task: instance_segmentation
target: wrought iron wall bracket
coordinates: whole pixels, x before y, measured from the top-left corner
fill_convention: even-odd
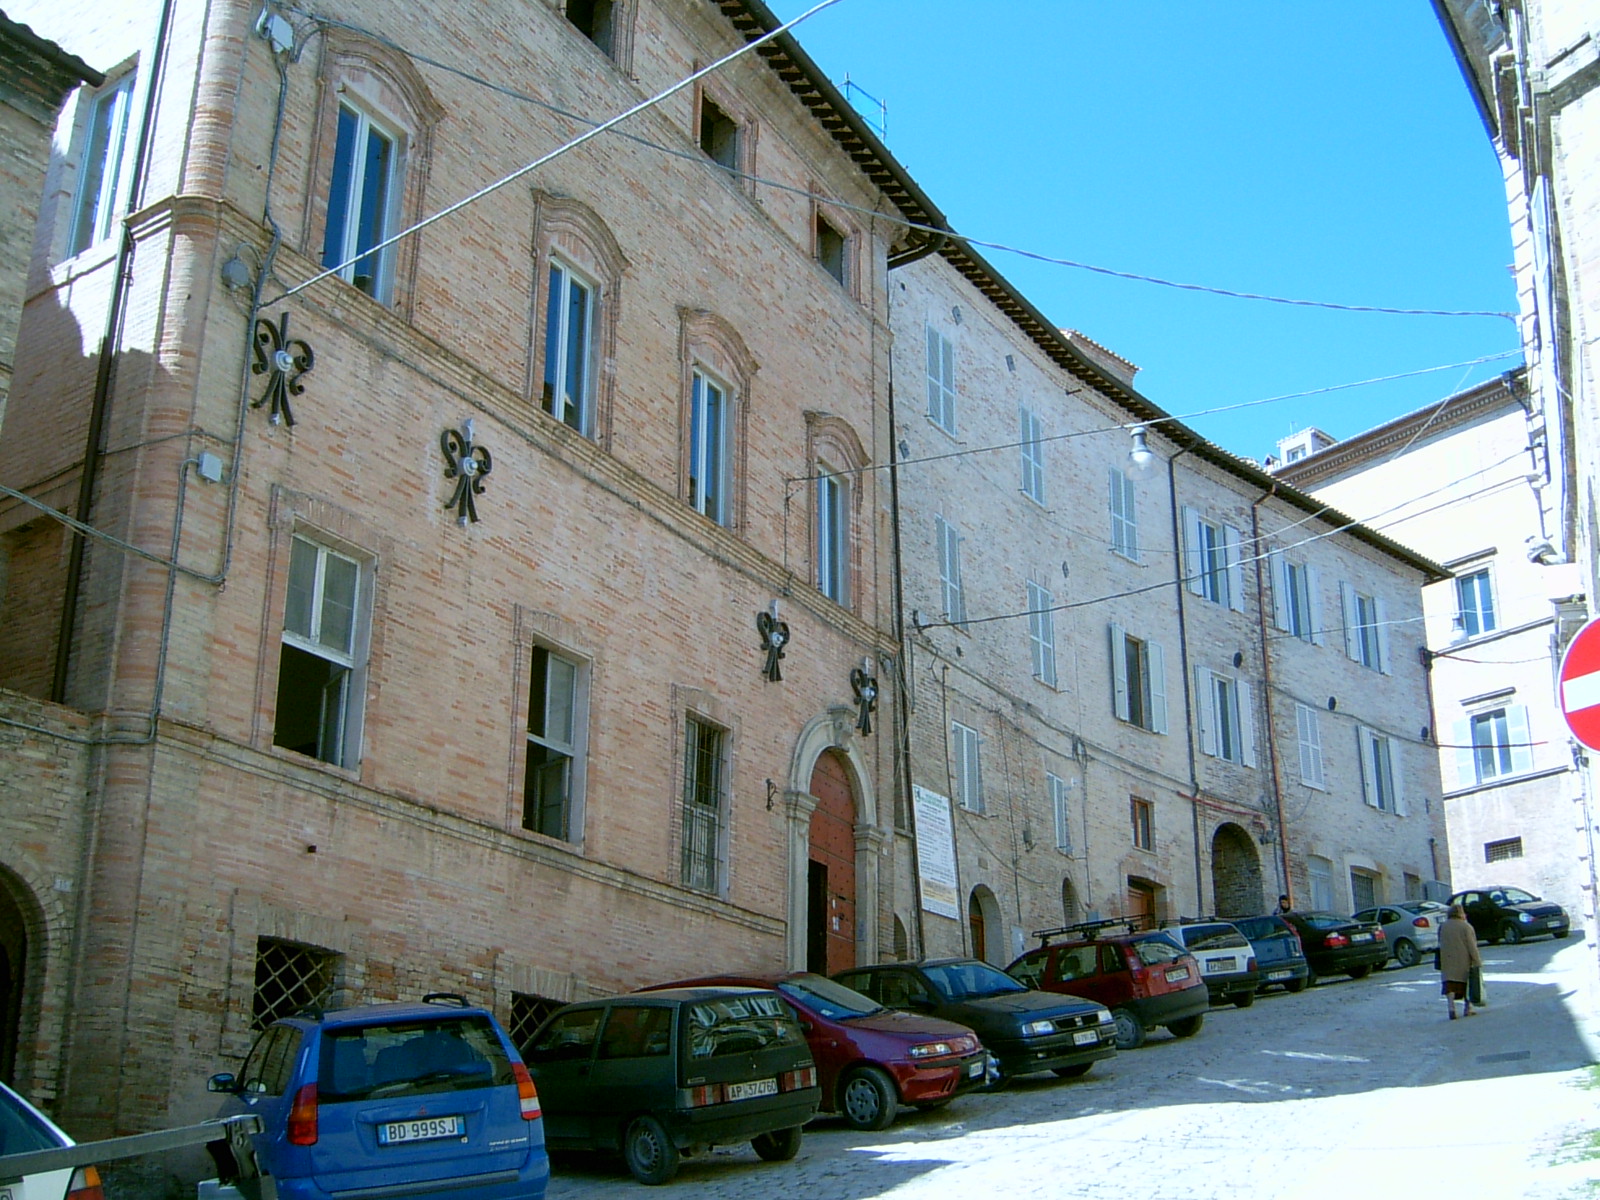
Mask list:
[[[857,710],[856,728],[864,735],[870,735],[872,731],[871,715],[875,710],[878,694],[878,687],[876,679],[861,667],[854,667],[850,675],[850,683],[856,698]]]
[[[791,637],[789,625],[764,609],[756,614],[756,625],[761,638],[760,646],[767,653],[762,673],[769,682],[778,682],[782,680],[780,662],[784,656],[784,650]]]
[[[446,464],[445,480],[456,480],[454,491],[443,507],[457,509],[457,524],[463,526],[478,521],[474,497],[484,493],[484,480],[492,469],[492,458],[487,448],[474,443],[474,422],[468,417],[459,432],[448,428],[441,434],[440,445]]]
[[[269,407],[269,423],[276,425],[282,422],[291,427],[296,423],[288,397],[302,394],[305,387],[299,380],[314,367],[314,354],[309,344],[302,339],[289,339],[289,315],[286,310],[275,327],[268,318],[258,318],[255,325],[254,356],[251,374],[268,374],[267,387],[261,397],[251,403],[253,408]]]

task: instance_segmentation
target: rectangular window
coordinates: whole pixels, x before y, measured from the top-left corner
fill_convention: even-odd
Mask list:
[[[1203,752],[1211,756],[1250,767],[1255,767],[1253,690],[1246,681],[1213,672],[1197,666],[1195,670],[1200,745]]]
[[[926,329],[928,418],[952,436],[956,433],[956,389],[953,352],[953,344],[930,324]]]
[[[842,285],[848,286],[848,241],[845,235],[818,213],[815,220],[815,256],[824,269]]]
[[[689,503],[698,511],[720,524],[726,524],[727,444],[727,397],[723,385],[697,369],[693,372],[689,440]]]
[[[1485,843],[1484,848],[1485,863],[1491,863],[1524,857],[1522,837],[1518,836],[1511,838]]]
[[[981,814],[985,812],[980,765],[980,739],[977,731],[958,722],[951,722],[951,756],[957,802],[962,808]]]
[[[542,405],[544,410],[586,436],[592,436],[594,333],[596,326],[595,288],[580,279],[562,263],[552,261],[549,270]]]
[[[1292,560],[1278,551],[1269,555],[1273,585],[1274,615],[1278,628],[1302,640],[1321,644],[1322,640],[1316,599],[1317,579],[1315,570],[1306,564]]]
[[[1024,494],[1041,505],[1045,503],[1044,480],[1044,465],[1042,441],[1042,427],[1038,415],[1025,406],[1020,406],[1021,487]]]
[[[1167,733],[1167,708],[1163,650],[1159,644],[1133,637],[1114,623],[1110,628],[1114,714],[1118,719],[1155,733]]]
[[[1027,596],[1033,676],[1048,686],[1055,687],[1057,683],[1056,656],[1054,641],[1053,593],[1029,580],[1027,584]]]
[[[1325,787],[1322,750],[1320,740],[1319,713],[1313,708],[1297,702],[1296,707],[1300,770],[1302,783],[1321,790]]]
[[[1463,626],[1468,637],[1474,637],[1494,630],[1497,626],[1489,569],[1485,568],[1456,579],[1458,609]]]
[[[366,603],[361,584],[361,568],[355,560],[297,535],[292,540],[285,617],[280,658],[273,744],[341,767],[354,767],[359,759],[360,687],[352,686],[359,667],[362,613]]]
[[[1316,910],[1332,911],[1336,909],[1336,902],[1333,894],[1331,861],[1322,857],[1312,855],[1307,858],[1308,879],[1310,887],[1311,907]]]
[[[703,152],[720,166],[732,171],[738,169],[738,149],[739,131],[736,123],[708,96],[702,94],[699,136],[699,145]]]
[[[698,891],[715,893],[720,891],[723,877],[724,773],[725,731],[692,716],[687,719],[687,729],[684,764],[683,825],[681,879],[684,886]]]
[[[1190,591],[1214,603],[1243,612],[1242,565],[1239,552],[1240,532],[1229,525],[1213,523],[1185,506],[1183,510],[1187,582]]]
[[[1341,583],[1341,597],[1344,619],[1347,657],[1381,673],[1389,673],[1388,636],[1385,607],[1381,599],[1358,591],[1347,583]]]
[[[126,206],[132,181],[128,141],[128,132],[135,74],[130,72],[119,79],[104,86],[92,101],[79,169],[79,177],[69,253],[76,254],[111,235]]]
[[[560,840],[577,840],[575,809],[579,780],[578,745],[582,730],[580,666],[542,646],[534,646],[531,657],[523,827]]]
[[[845,480],[838,475],[820,474],[816,484],[817,516],[817,566],[819,591],[839,604],[849,604],[848,570],[849,554],[849,488]]]
[[[1133,796],[1131,805],[1132,842],[1135,847],[1144,850],[1153,850],[1153,822],[1152,805],[1147,801]]]
[[[1393,760],[1393,745],[1391,739],[1367,728],[1358,727],[1357,731],[1364,799],[1368,805],[1379,810],[1404,815],[1399,779]]]
[[[1046,773],[1051,806],[1054,815],[1057,850],[1069,856],[1073,853],[1072,824],[1072,816],[1070,802],[1070,787],[1067,781],[1053,774]]]
[[[965,627],[966,617],[960,560],[960,549],[961,539],[956,529],[940,516],[935,516],[939,557],[942,597],[946,619],[960,627]]]
[[[615,5],[612,0],[566,0],[565,11],[568,20],[603,52],[610,56],[614,54],[614,31]]]
[[[258,937],[252,1005],[252,1029],[265,1029],[276,1020],[325,1005],[331,997],[337,982],[339,955],[322,949],[275,938]]]
[[[1465,771],[1460,771],[1463,787],[1531,771],[1533,766],[1526,706],[1508,705],[1503,707],[1475,714],[1457,727],[1458,754],[1469,758]]]
[[[1119,468],[1112,466],[1109,470],[1110,501],[1111,548],[1115,552],[1131,560],[1138,561],[1140,556],[1136,502],[1136,493],[1133,480]]]
[[[366,253],[390,236],[392,198],[397,158],[395,136],[379,128],[365,113],[341,103],[322,257],[323,268],[341,267],[339,275],[373,298],[387,302],[392,247],[370,254]]]

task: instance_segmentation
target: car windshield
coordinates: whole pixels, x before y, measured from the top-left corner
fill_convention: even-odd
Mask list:
[[[1249,943],[1234,926],[1226,924],[1187,927],[1184,931],[1185,941],[1191,950],[1208,950],[1245,947]]]
[[[927,966],[923,968],[930,981],[943,998],[950,1001],[959,1001],[1027,991],[1026,987],[997,969],[981,962],[968,961]]]
[[[779,991],[805,1005],[826,1019],[845,1019],[872,1015],[884,1011],[883,1006],[862,994],[823,976],[811,973],[782,980],[777,986]]]
[[[1337,928],[1351,923],[1351,919],[1331,912],[1315,911],[1301,914],[1304,922],[1314,928],[1324,930]]]
[[[779,997],[769,992],[758,992],[747,995],[721,997],[690,1004],[688,1008],[688,1030],[689,1050],[691,1058],[707,1058],[725,1054],[744,1053],[789,1045],[804,1045],[804,1038],[789,1006]]]
[[[1509,904],[1518,904],[1538,901],[1540,898],[1519,888],[1509,887],[1498,890],[1504,897],[1502,902]]]
[[[329,1102],[416,1095],[513,1083],[512,1067],[488,1018],[478,1013],[454,1018],[326,1029],[321,1042],[318,1081],[319,1099]]]
[[[1243,935],[1252,941],[1266,941],[1275,939],[1294,938],[1293,929],[1279,918],[1270,916],[1263,916],[1239,920],[1234,923]]]
[[[39,1119],[8,1092],[0,1091],[0,1153],[15,1154],[54,1149],[60,1146],[60,1140]]]
[[[1173,942],[1167,935],[1159,934],[1135,940],[1131,945],[1143,966],[1158,966],[1175,961],[1187,954],[1187,950]]]

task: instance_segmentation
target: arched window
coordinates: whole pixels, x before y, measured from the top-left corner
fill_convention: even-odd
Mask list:
[[[847,608],[858,608],[861,590],[858,580],[859,555],[857,529],[866,479],[867,454],[850,424],[825,413],[807,412],[807,461],[810,466],[812,496],[810,538],[813,582],[824,595]]]
[[[690,506],[718,524],[737,531],[744,520],[745,444],[751,385],[758,366],[733,328],[719,317],[701,310],[680,310],[681,392],[679,493]]]

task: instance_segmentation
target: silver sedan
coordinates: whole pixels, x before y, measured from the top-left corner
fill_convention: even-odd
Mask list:
[[[1413,967],[1426,955],[1432,955],[1438,945],[1438,929],[1448,914],[1446,906],[1434,901],[1402,901],[1361,910],[1352,916],[1355,920],[1380,924],[1383,928],[1393,959],[1402,967]]]

